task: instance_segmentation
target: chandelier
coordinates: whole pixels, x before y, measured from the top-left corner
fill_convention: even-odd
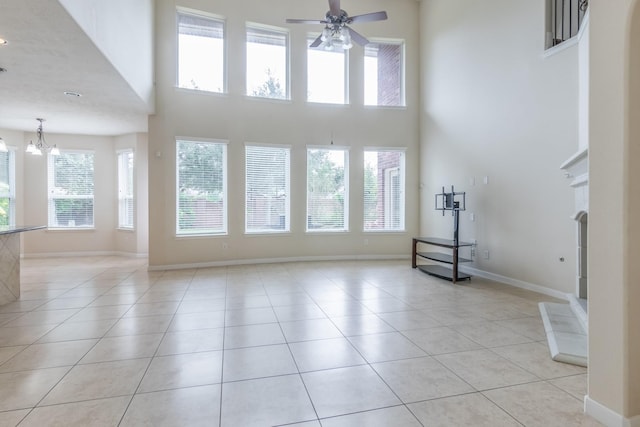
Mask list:
[[[60,155],[60,152],[56,145],[50,146],[46,143],[44,134],[43,129],[42,123],[46,119],[40,118],[35,119],[40,122],[37,131],[37,141],[35,145],[32,139],[26,148],[26,152],[35,155],[42,155],[44,151],[48,152],[53,156]]]

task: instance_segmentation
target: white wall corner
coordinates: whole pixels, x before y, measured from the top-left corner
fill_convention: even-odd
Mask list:
[[[596,401],[592,399],[587,395],[584,399],[584,412],[598,421],[608,427],[640,427],[640,416],[636,416],[631,418],[626,418],[616,412]]]

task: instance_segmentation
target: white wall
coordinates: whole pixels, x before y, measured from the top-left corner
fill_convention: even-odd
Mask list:
[[[460,235],[463,240],[477,239],[477,256],[472,266],[513,283],[530,284],[565,293],[574,291],[576,271],[576,232],[573,220],[574,195],[559,167],[578,148],[578,56],[577,45],[544,59],[545,15],[544,2],[516,2],[509,0],[489,0],[480,2],[465,0],[422,0],[421,4],[421,75],[422,79],[421,140],[421,234],[452,238],[452,219],[450,215],[444,217],[434,210],[434,193],[452,185],[467,193],[467,211],[461,214]],[[483,259],[482,254],[489,250],[489,259]],[[475,221],[471,221],[470,213],[475,213]],[[482,183],[486,175],[489,184]]]
[[[131,87],[148,106],[150,112],[154,112],[153,31],[153,16],[154,4],[153,0],[111,0],[107,1],[93,0],[58,0],[62,5],[128,83]]]
[[[637,165],[640,158],[640,54],[640,3],[636,0],[615,0],[608,2],[592,2],[590,24],[590,107],[589,138],[590,162],[589,273],[589,393],[586,403],[587,412],[609,425],[640,425],[640,333],[638,316],[640,271],[638,264],[640,229],[638,221],[640,178]]]
[[[70,135],[46,133],[46,142],[51,145],[56,144],[61,149],[93,150],[95,154],[94,197],[94,215],[95,228],[91,230],[58,230],[34,231],[22,234],[22,253],[26,256],[59,256],[70,255],[123,253],[139,256],[148,254],[148,181],[147,134],[134,134],[115,137],[80,135]],[[10,147],[15,148],[16,160],[16,225],[47,225],[47,156],[38,157],[27,154],[24,151],[28,143],[36,138],[35,133],[0,129],[0,135]],[[136,157],[136,229],[132,232],[117,230],[118,206],[116,149],[134,148]]]
[[[52,134],[46,133],[47,144],[56,144],[62,150],[92,150],[94,154],[94,218],[95,230],[54,230],[42,232],[25,233],[23,243],[23,251],[25,255],[32,255],[112,252],[115,246],[114,231],[117,217],[113,205],[117,187],[115,179],[115,152],[112,137]],[[34,156],[24,154],[24,190],[22,196],[24,203],[24,223],[31,225],[47,225],[47,156]],[[37,138],[35,133],[25,133],[22,150],[30,140]]]
[[[244,55],[245,25],[247,21],[285,27],[285,17],[322,19],[328,7],[324,2],[277,1],[265,2],[261,0],[208,2],[195,0],[181,1],[161,0],[156,3],[157,20],[156,61],[158,106],[156,115],[150,118],[149,131],[150,226],[150,267],[159,266],[235,262],[243,260],[371,256],[409,256],[410,238],[417,233],[418,215],[418,61],[418,5],[414,0],[388,1],[343,0],[342,7],[353,15],[387,9],[390,19],[383,23],[370,23],[353,26],[367,36],[406,39],[407,109],[380,109],[363,107],[362,71],[363,49],[356,46],[350,52],[350,106],[310,105],[306,103],[306,34],[310,31],[320,32],[321,26],[291,25],[291,52],[292,102],[274,102],[247,98],[244,94]],[[176,136],[223,139],[229,141],[229,235],[224,237],[175,238],[175,140]],[[244,142],[287,144],[292,146],[292,233],[278,236],[245,236],[244,230]],[[176,75],[176,5],[227,17],[229,93],[222,96],[175,89]],[[335,145],[350,146],[350,232],[327,235],[313,235],[305,232],[306,145],[311,144],[328,145],[333,130]],[[407,147],[407,231],[402,233],[362,233],[363,151],[364,146]]]
[[[134,150],[134,197],[135,201],[134,216],[134,228],[130,230],[116,228],[114,232],[115,234],[115,250],[120,253],[133,254],[140,256],[148,254],[148,162],[147,157],[148,153],[147,138],[147,134],[129,134],[120,136],[114,138],[114,144],[116,152],[119,150],[130,149]],[[118,203],[116,190],[114,203],[116,223],[117,228],[118,214]],[[116,173],[114,177],[117,189],[117,165],[116,168]]]

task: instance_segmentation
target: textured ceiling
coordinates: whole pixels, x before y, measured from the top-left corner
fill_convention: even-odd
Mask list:
[[[0,73],[0,128],[28,131],[35,131],[37,124],[36,117],[45,117],[44,132],[98,135],[118,135],[136,132],[146,132],[148,111],[146,105],[56,0],[0,0],[0,38],[7,39],[9,43],[0,47],[0,68],[6,68],[6,72]],[[65,90],[81,93],[82,97],[70,97],[64,94]]]

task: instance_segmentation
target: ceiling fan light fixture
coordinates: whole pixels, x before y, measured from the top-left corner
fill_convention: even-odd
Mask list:
[[[323,29],[321,39],[324,43],[325,42],[329,41],[332,37],[331,29],[328,26]]]
[[[347,28],[343,28],[342,30],[341,37],[340,37],[343,43],[343,49],[347,50],[352,48],[353,46],[349,29]]]

